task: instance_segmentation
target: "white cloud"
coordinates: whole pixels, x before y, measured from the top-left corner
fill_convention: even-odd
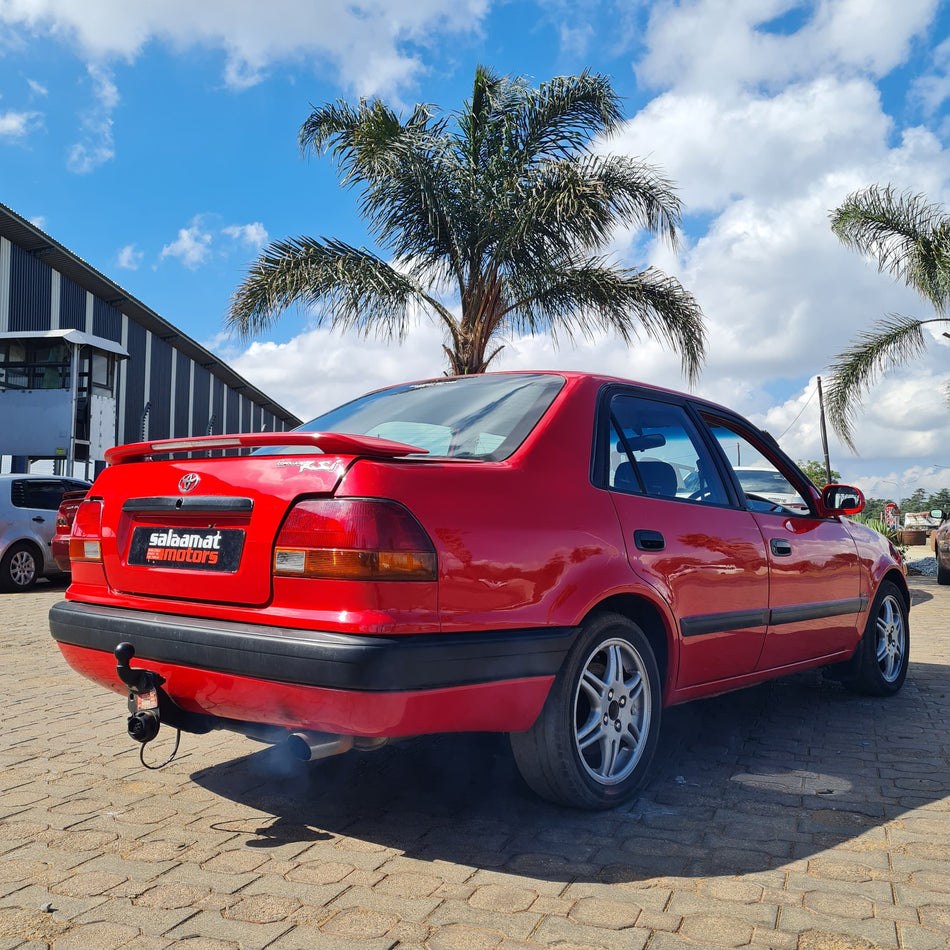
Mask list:
[[[91,60],[100,62],[118,58],[132,61],[147,42],[158,39],[179,52],[200,46],[223,51],[226,57],[224,77],[227,84],[238,89],[258,82],[273,64],[292,61],[329,65],[338,72],[342,84],[358,94],[390,93],[412,81],[424,68],[418,50],[446,34],[477,31],[491,0],[365,0],[356,6],[346,0],[271,0],[267,5],[251,0],[165,0],[149,3],[130,3],[125,0],[20,0],[0,4],[0,19],[7,24],[71,41]]]
[[[123,269],[134,270],[138,269],[144,256],[144,252],[135,249],[135,243],[124,246],[118,253],[116,263],[118,267]]]
[[[24,138],[31,132],[38,127],[42,119],[42,114],[34,111],[8,111],[0,114],[0,139],[18,140]]]
[[[933,12],[930,3],[910,4],[907,22],[887,38],[857,28],[853,50],[844,51],[840,33],[852,3],[811,6],[808,32],[821,58],[784,62],[802,39],[757,34],[748,27],[755,18],[764,19],[792,8],[792,3],[742,0],[734,5],[707,0],[655,8],[650,38],[654,45],[644,61],[671,88],[656,97],[613,139],[600,147],[648,157],[679,182],[688,213],[703,214],[679,257],[652,247],[652,262],[677,275],[697,297],[707,316],[709,359],[700,386],[702,394],[745,412],[778,436],[791,424],[806,397],[814,392],[814,375],[827,373],[828,365],[858,334],[889,312],[929,316],[928,307],[914,294],[844,247],[829,230],[829,213],[847,194],[871,183],[890,182],[898,188],[925,192],[934,200],[947,202],[949,155],[934,132],[921,126],[895,130],[895,121],[884,112],[880,91],[871,77],[896,64],[909,40]],[[943,394],[946,360],[940,365],[936,346],[924,360],[886,376],[867,397],[855,431],[860,457],[854,457],[832,435],[832,464],[842,472],[867,473],[885,458],[906,458],[909,467],[937,459],[950,438],[950,420]],[[724,68],[727,78],[712,76],[712,64],[685,66],[682,76],[658,69],[657,64],[679,62],[671,40],[676,36],[683,43],[682,58],[704,55],[697,45],[704,29],[715,35],[714,12],[733,23],[720,29],[728,50],[724,59],[735,55],[741,62]],[[782,441],[794,458],[821,458],[816,412],[807,411]],[[753,50],[744,58],[738,52],[743,43],[769,47],[757,60]],[[702,38],[711,57],[720,55],[709,36]],[[638,234],[625,238],[630,249],[638,248]],[[799,390],[802,380],[812,378],[811,391]]]
[[[192,221],[189,227],[180,229],[176,240],[164,246],[160,254],[161,260],[171,257],[178,258],[184,266],[191,270],[195,270],[207,261],[211,253],[212,237],[211,233],[204,229],[201,223],[201,216],[196,216]]]
[[[826,77],[790,86],[775,95],[753,94],[718,97],[709,92],[670,91],[652,100],[618,135],[601,145],[602,150],[643,156],[659,164],[674,181],[680,183],[680,192],[689,212],[722,209],[741,197],[799,193],[835,167],[864,163],[869,154],[882,155],[892,122],[881,110],[879,92],[872,82],[859,78],[843,80]]]
[[[912,87],[914,94],[918,96],[927,111],[932,114],[950,98],[950,39],[946,39],[934,50],[933,59],[933,67],[930,71],[919,77],[913,82]]]
[[[440,331],[430,323],[422,323],[409,334],[404,344],[399,346],[370,337],[365,339],[324,329],[308,330],[285,343],[254,342],[243,352],[228,359],[236,371],[302,418],[310,418],[359,395],[387,384],[441,375],[444,370]]]
[[[44,97],[48,96],[48,88],[35,80],[27,79],[27,82],[32,92],[36,95]]]
[[[113,125],[112,115],[119,101],[119,95],[110,70],[103,66],[92,64],[86,68],[92,82],[94,101],[81,117],[80,130],[81,140],[70,147],[67,162],[69,170],[78,174],[87,174],[114,158]]]
[[[925,30],[937,11],[938,0],[907,0],[899,5],[889,0],[733,0],[684,0],[653,4],[647,32],[648,53],[635,67],[640,80],[657,87],[672,86],[694,92],[702,90],[717,95],[738,87],[772,86],[831,71],[861,71],[880,78],[903,62],[915,37]],[[773,22],[785,15],[801,14],[805,21],[792,33],[773,28]]]
[[[268,240],[268,233],[261,222],[253,222],[253,223],[242,225],[231,225],[221,229],[223,233],[237,240],[256,248],[262,247]]]

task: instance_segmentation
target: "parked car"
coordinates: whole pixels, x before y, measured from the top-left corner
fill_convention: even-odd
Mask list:
[[[769,468],[759,468],[736,466],[734,470],[747,497],[756,496],[774,505],[793,507],[801,504],[799,494],[780,471]]]
[[[908,670],[909,596],[898,553],[880,534],[847,518],[864,506],[860,490],[837,484],[818,491],[768,435],[728,409],[694,397],[619,379],[578,373],[537,372],[436,379],[381,389],[320,416],[295,431],[139,443],[109,450],[107,467],[77,512],[71,540],[72,584],[50,614],[51,631],[69,665],[99,684],[130,696],[129,734],[147,743],[164,723],[195,734],[222,727],[270,742],[286,741],[302,759],[382,745],[390,737],[450,731],[507,731],[518,767],[530,787],[549,800],[587,808],[611,807],[634,794],[649,772],[664,707],[820,666],[860,692],[886,697],[900,689]],[[730,460],[738,440],[745,458],[766,457],[795,490],[797,509],[751,502]]]
[[[930,514],[942,520],[934,536],[934,548],[937,565],[937,582],[941,585],[950,585],[950,512],[935,510]]]
[[[35,474],[1,474],[0,479],[0,590],[11,591],[29,590],[40,576],[56,573],[59,569],[51,553],[51,543],[56,526],[56,513],[65,492],[79,490],[85,493],[91,484],[77,479]]]
[[[58,509],[55,522],[55,532],[51,542],[51,552],[54,560],[59,570],[64,573],[69,573],[71,569],[69,555],[69,539],[76,511],[86,494],[86,489],[66,492],[63,496]]]

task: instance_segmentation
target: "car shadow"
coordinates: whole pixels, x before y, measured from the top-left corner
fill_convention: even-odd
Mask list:
[[[397,742],[371,753],[353,753],[306,765],[290,759],[282,747],[268,748],[191,775],[201,787],[274,816],[260,821],[244,843],[253,849],[340,837],[367,841],[421,860],[440,860],[558,881],[637,882],[656,877],[726,875],[771,869],[870,833],[902,814],[950,795],[950,779],[940,754],[950,680],[947,666],[915,663],[901,693],[886,700],[857,696],[815,671],[666,710],[652,778],[637,798],[615,810],[590,813],[555,806],[540,800],[521,782],[505,736],[486,734],[429,736]]]

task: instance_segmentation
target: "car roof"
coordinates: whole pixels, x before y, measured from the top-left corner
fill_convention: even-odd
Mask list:
[[[684,399],[733,416],[738,415],[735,411],[723,405],[688,392],[638,380],[606,374],[575,370],[541,369],[525,369],[519,370],[498,371],[479,374],[431,377],[391,384],[368,391],[365,395],[374,392],[382,392],[408,385],[421,385],[426,383],[445,382],[455,380],[471,380],[486,376],[491,377],[509,376],[513,377],[536,376],[553,376],[560,377],[574,386],[585,383],[593,383],[599,385],[609,385],[628,386]]]

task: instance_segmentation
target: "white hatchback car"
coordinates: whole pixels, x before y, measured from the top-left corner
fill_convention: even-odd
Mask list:
[[[32,587],[39,576],[58,573],[58,568],[53,558],[50,545],[55,532],[57,511],[64,492],[89,489],[90,483],[82,480],[57,476],[33,474],[1,474],[0,479],[0,591],[24,591]]]
[[[807,506],[799,493],[779,471],[773,468],[765,468],[736,466],[734,470],[747,497],[753,496],[775,505],[798,510]]]

